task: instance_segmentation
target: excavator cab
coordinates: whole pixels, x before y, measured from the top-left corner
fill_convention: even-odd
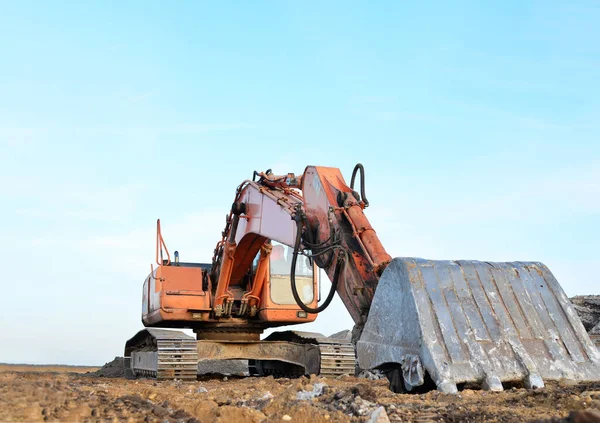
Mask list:
[[[310,314],[300,309],[293,296],[290,285],[291,273],[291,256],[293,252],[293,248],[276,241],[272,241],[273,248],[269,258],[269,267],[267,280],[263,289],[260,302],[261,308],[258,314],[261,321],[271,325],[280,323],[291,324],[305,323],[313,321],[317,318],[317,314]],[[318,300],[319,281],[317,268],[312,261],[306,259],[297,261],[295,272],[296,287],[303,301],[307,304],[316,305]]]
[[[273,303],[283,305],[292,305],[296,306],[296,302],[293,297],[290,286],[291,268],[291,258],[294,248],[275,242],[274,243],[270,258],[270,276],[269,283],[270,299]],[[314,298],[314,293],[318,291],[318,272],[315,272],[314,266],[308,258],[304,260],[298,260],[295,271],[295,276],[296,286],[302,300],[305,304],[309,304],[313,302]]]
[[[151,271],[144,281],[142,295],[142,319],[145,326],[150,327],[191,328],[201,327],[211,322],[226,322],[228,317],[215,318],[213,311],[215,291],[210,282],[211,264],[184,262],[179,261],[179,253],[175,252],[173,262],[165,249],[168,259],[157,259],[158,266]],[[284,324],[296,324],[314,321],[318,315],[306,313],[298,306],[293,296],[290,283],[293,248],[276,241],[269,240],[268,245],[273,247],[268,257],[268,265],[266,275],[262,281],[259,269],[261,252],[257,253],[250,270],[239,284],[229,286],[228,290],[234,299],[232,316],[246,319],[249,323],[262,325],[266,327]],[[318,300],[318,272],[314,263],[308,257],[296,262],[295,275],[296,287],[304,304],[316,305]],[[163,256],[160,245],[164,245],[159,222],[157,228],[157,237],[159,241],[159,252],[156,257]],[[259,291],[259,298],[249,294],[254,291]],[[257,289],[258,284],[262,285],[262,289]],[[243,323],[238,320],[236,324]]]

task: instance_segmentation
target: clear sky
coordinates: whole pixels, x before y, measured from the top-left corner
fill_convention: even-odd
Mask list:
[[[183,261],[210,261],[237,185],[258,169],[301,173],[307,164],[340,167],[348,178],[354,164],[362,161],[366,170],[370,220],[391,255],[441,259],[534,260],[546,263],[569,295],[600,292],[600,8],[597,2],[385,2],[182,2],[127,1],[119,2],[1,1],[0,6],[0,252],[1,261],[0,362],[102,364],[123,352],[124,341],[140,329],[141,286],[153,260],[155,219],[160,216],[168,247],[179,250]],[[338,300],[309,329],[329,334],[352,326],[351,319]]]

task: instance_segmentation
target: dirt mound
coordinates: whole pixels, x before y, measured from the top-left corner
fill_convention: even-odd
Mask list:
[[[570,299],[584,326],[587,331],[591,331],[596,326],[600,324],[600,295],[588,295],[586,296],[575,296]]]
[[[97,371],[88,373],[91,376],[97,377],[101,377],[116,378],[125,377],[124,357],[115,357],[115,359],[107,363]]]
[[[350,342],[352,338],[352,331],[350,330],[343,330],[341,331],[333,334],[328,337],[330,338],[344,340]]]

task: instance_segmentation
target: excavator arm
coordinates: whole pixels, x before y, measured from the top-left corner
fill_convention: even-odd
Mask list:
[[[364,187],[364,170],[360,164],[354,168],[351,186],[347,185],[339,169],[326,167],[308,166],[300,179],[303,198],[303,207],[297,207],[294,219],[296,223],[296,239],[294,243],[295,258],[300,252],[313,258],[318,266],[324,269],[332,283],[332,289],[324,304],[316,309],[310,309],[296,299],[301,308],[309,312],[318,312],[328,305],[335,289],[357,325],[361,325],[365,322],[380,275],[391,260],[391,256],[385,250],[363,211],[367,204]],[[361,184],[362,196],[352,188],[357,171],[361,172]],[[262,174],[265,184],[269,184],[282,178]]]
[[[247,181],[238,188],[222,239],[217,245],[213,262],[213,279],[217,285],[214,309],[216,316],[231,313],[230,308],[235,301],[235,296],[228,291],[229,287],[240,283],[258,252],[272,240],[294,247],[291,267],[292,291],[298,305],[307,313],[317,313],[326,308],[336,290],[356,324],[364,325],[379,277],[391,259],[373,229],[363,211],[368,204],[364,194],[364,169],[358,164],[353,173],[353,182],[358,171],[361,175],[362,196],[346,183],[338,168],[308,166],[302,176],[297,177],[293,174],[275,175],[269,172],[255,172],[256,181]],[[312,307],[303,303],[296,289],[295,274],[296,263],[300,254],[309,258],[325,271],[332,283],[332,288],[324,303],[319,307]],[[264,275],[257,273],[251,296],[258,297],[257,286],[263,286]]]

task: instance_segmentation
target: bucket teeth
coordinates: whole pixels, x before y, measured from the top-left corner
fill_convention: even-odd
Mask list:
[[[525,378],[524,383],[526,388],[529,389],[539,389],[544,387],[545,385],[541,377],[537,374],[530,374]]]

